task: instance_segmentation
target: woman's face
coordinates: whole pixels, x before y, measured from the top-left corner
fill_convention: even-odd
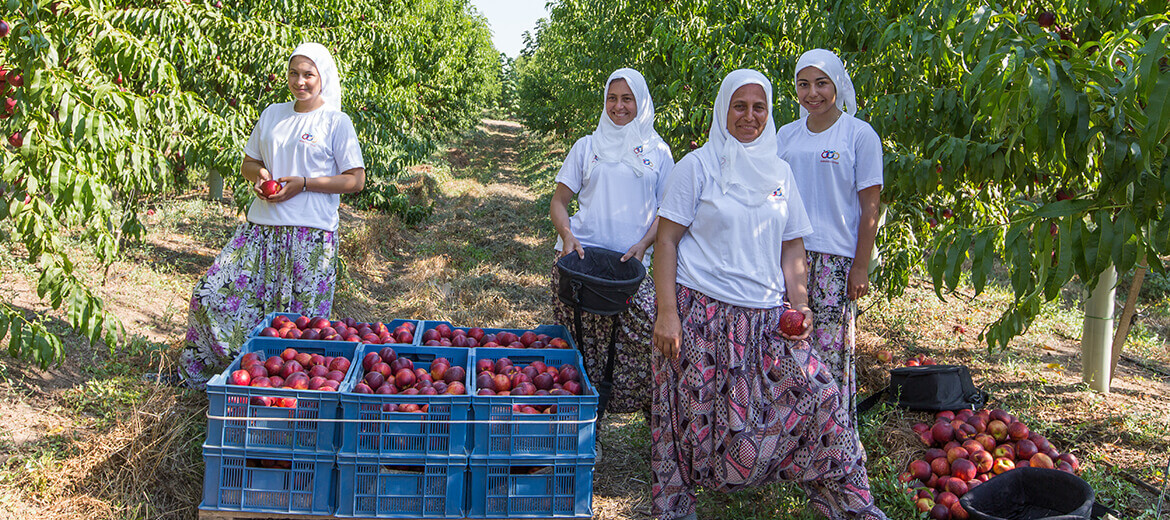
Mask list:
[[[827,74],[818,68],[809,66],[798,72],[796,82],[796,89],[799,102],[802,107],[809,112],[810,116],[816,116],[833,113],[839,110],[836,105],[836,89],[834,84]]]
[[[738,88],[732,95],[727,116],[727,129],[732,136],[742,143],[750,143],[760,136],[766,125],[769,114],[769,109],[766,95],[762,86],[758,84],[749,84]]]
[[[309,101],[321,94],[322,81],[314,62],[305,56],[297,55],[290,60],[287,78],[289,88],[296,100],[302,102]]]
[[[633,120],[637,113],[637,108],[635,98],[625,79],[618,78],[610,82],[605,102],[605,109],[613,123],[619,126],[624,126]]]

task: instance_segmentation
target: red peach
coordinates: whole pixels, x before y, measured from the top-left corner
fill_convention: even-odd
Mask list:
[[[997,458],[993,465],[992,472],[998,475],[1010,470],[1014,469],[1015,465],[1013,461],[1007,458]]]
[[[982,450],[972,454],[970,460],[975,466],[977,473],[984,473],[991,471],[994,461],[994,456],[990,453]]]
[[[965,483],[966,481],[975,478],[977,471],[975,464],[971,461],[966,459],[956,459],[951,467],[952,474],[956,479]],[[957,495],[961,496],[963,493],[952,491]],[[964,494],[965,492],[965,484],[964,485]]]
[[[938,443],[942,444],[953,440],[954,436],[954,432],[949,423],[943,422],[938,422],[931,429],[933,439]]]
[[[1074,472],[1079,471],[1079,462],[1077,458],[1074,454],[1070,453],[1061,453],[1057,458],[1057,460],[1062,461],[1068,464]]]
[[[932,470],[931,466],[927,461],[921,460],[912,460],[908,467],[908,472],[915,478],[925,483],[925,482],[929,480]]]

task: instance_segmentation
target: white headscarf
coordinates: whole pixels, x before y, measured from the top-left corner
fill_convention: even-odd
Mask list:
[[[318,43],[306,42],[298,46],[290,56],[289,60],[296,56],[304,56],[313,61],[321,79],[321,96],[325,99],[324,107],[331,110],[341,111],[341,97],[342,93],[339,72],[334,60],[327,48]]]
[[[623,163],[629,165],[640,178],[646,171],[653,171],[657,166],[646,157],[661,139],[654,128],[655,111],[645,78],[637,71],[630,68],[622,68],[613,72],[607,80],[603,94],[603,104],[600,119],[592,138],[591,146],[596,159],[590,162],[584,177],[589,177],[595,165],[601,163]],[[631,122],[622,126],[616,125],[605,110],[605,100],[611,84],[618,79],[624,79],[635,97],[637,114]]]
[[[827,75],[834,84],[836,91],[836,104],[839,109],[851,115],[855,115],[857,108],[856,92],[850,77],[846,71],[842,60],[833,52],[822,49],[813,49],[802,54],[798,60],[794,76],[807,67],[811,66],[819,69]],[[807,110],[801,105],[800,110],[801,119],[808,115]]]
[[[777,155],[776,129],[772,112],[772,86],[769,80],[759,72],[748,69],[739,69],[728,74],[723,81],[715,101],[713,117],[708,142],[695,151],[702,167],[716,178],[723,194],[729,195],[750,206],[760,205],[778,187],[781,180],[782,161]],[[742,143],[731,135],[727,127],[727,116],[731,99],[737,89],[750,84],[759,84],[766,94],[768,113],[766,125],[760,135],[750,143]]]

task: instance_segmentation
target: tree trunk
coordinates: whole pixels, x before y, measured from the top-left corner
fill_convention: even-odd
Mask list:
[[[1113,317],[1117,276],[1116,268],[1111,265],[1106,271],[1102,272],[1085,305],[1085,314],[1082,338],[1082,366],[1083,380],[1094,390],[1104,393],[1110,392],[1111,343],[1113,328]]]

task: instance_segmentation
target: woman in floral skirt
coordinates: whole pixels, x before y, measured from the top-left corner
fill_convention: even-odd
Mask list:
[[[816,317],[809,340],[838,382],[851,411],[855,409],[857,387],[854,354],[855,301],[868,293],[870,260],[878,225],[883,166],[881,142],[877,134],[868,123],[853,116],[857,110],[856,95],[850,78],[838,56],[828,50],[814,49],[803,54],[797,62],[795,84],[802,118],[780,128],[777,137],[779,157],[790,163],[798,187],[808,204],[810,219],[816,223],[816,232],[805,240],[809,270],[809,304]]]
[[[568,254],[585,255],[584,246],[594,246],[624,253],[620,261],[641,261],[649,266],[657,227],[655,218],[667,179],[674,165],[669,147],[654,130],[654,107],[645,79],[637,70],[622,68],[612,73],[605,84],[603,108],[596,131],[575,142],[556,177],[557,186],[550,204],[550,216],[558,235],[556,259]],[[633,305],[618,316],[620,327],[616,342],[612,393],[606,409],[612,412],[648,411],[650,398],[646,383],[649,377],[650,319],[639,306]],[[612,322],[610,317],[582,313],[581,348],[587,376],[596,383],[602,379],[607,356]],[[574,311],[554,296],[554,316],[557,323],[572,328]],[[653,301],[654,283],[647,276],[634,296],[634,300]],[[552,271],[552,288],[555,296],[559,282],[559,273],[554,263]],[[575,196],[580,209],[570,217],[567,208]]]
[[[181,356],[180,375],[191,385],[198,387],[229,364],[251,330],[271,311],[330,316],[336,271],[339,194],[360,192],[365,182],[364,163],[352,120],[341,110],[341,85],[338,71],[330,52],[318,43],[306,43],[296,47],[288,62],[287,81],[295,101],[272,104],[263,111],[244,149],[241,174],[253,183],[256,197],[249,209],[246,222],[238,226],[230,242],[195,286],[190,302],[186,346]],[[275,193],[266,196],[260,187],[274,178],[281,185]]]

